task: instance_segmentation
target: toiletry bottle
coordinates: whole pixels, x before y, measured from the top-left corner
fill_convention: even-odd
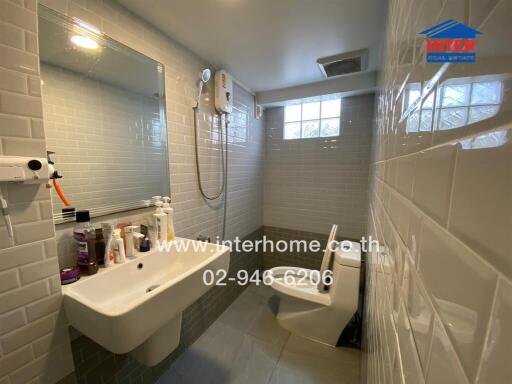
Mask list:
[[[157,232],[153,215],[152,214],[146,219],[148,220],[144,220],[145,224],[143,225],[141,223],[141,233],[145,236],[143,237],[148,237],[148,238],[151,243],[151,245],[155,245],[156,244],[157,236]],[[143,232],[142,228],[143,228],[144,226],[144,228],[146,232]]]
[[[166,196],[167,197],[163,197],[164,203],[162,208],[165,214],[166,212],[167,216],[167,240],[170,241],[175,239],[175,232],[173,222],[173,209],[174,208],[170,207],[169,201],[170,203],[170,197]]]
[[[151,241],[149,237],[149,233],[150,233],[148,226],[141,224],[141,234],[143,235],[139,243],[139,251],[142,252],[146,252],[150,250],[151,248]]]
[[[97,230],[93,228],[92,230],[88,230],[85,232],[88,251],[89,258],[89,262],[86,263],[82,261],[77,262],[80,268],[81,274],[86,275],[92,275],[98,273],[98,267],[96,247],[96,240]],[[100,233],[101,236],[101,230]]]
[[[87,240],[89,254],[91,259],[95,261],[97,265],[103,265],[104,261],[105,245],[103,238],[102,228],[95,228],[94,239],[91,235]]]
[[[113,241],[113,234],[114,226],[109,223],[102,223],[101,225],[104,239],[105,243],[104,266],[104,267],[108,267],[112,266],[114,262]]]
[[[122,222],[115,225],[117,226],[115,227],[120,229],[120,235],[124,242],[125,246],[125,252],[126,250],[126,242],[125,227],[131,225],[131,222]]]
[[[115,263],[120,264],[125,262],[126,260],[124,241],[121,236],[121,229],[118,228],[113,230],[113,241],[114,257]]]
[[[133,258],[135,255],[134,251],[140,249],[138,244],[141,238],[145,238],[143,234],[137,231],[139,227],[134,225],[131,225],[124,227],[125,233],[125,242],[126,258]]]
[[[162,206],[163,204],[161,200],[154,201],[157,208],[153,214],[153,219],[156,232],[156,238],[160,243],[164,243],[167,239],[167,214],[163,212]]]
[[[89,211],[85,210],[81,211],[76,211],[76,224],[73,230],[73,237],[77,245],[77,260],[78,264],[87,264],[91,261],[88,249],[87,238],[87,233],[95,231],[93,227],[90,222],[90,216]]]
[[[139,251],[142,252],[148,252],[150,249],[150,242],[148,237],[146,237],[140,242]]]

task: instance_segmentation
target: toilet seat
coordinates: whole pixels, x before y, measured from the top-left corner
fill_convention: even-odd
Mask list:
[[[326,306],[331,305],[331,300],[328,294],[319,292],[316,283],[311,280],[311,273],[313,272],[318,273],[318,271],[298,267],[286,266],[281,266],[270,269],[273,279],[271,286],[273,289],[283,294],[299,299]],[[289,270],[289,273],[285,279],[285,275]]]

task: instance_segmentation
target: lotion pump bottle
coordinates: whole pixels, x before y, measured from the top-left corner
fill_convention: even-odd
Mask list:
[[[167,240],[170,241],[175,239],[175,232],[173,222],[173,215],[174,211],[172,207],[170,207],[170,197],[167,196],[163,198],[164,202],[163,206],[163,210],[167,215]]]
[[[163,204],[161,200],[155,201],[156,208],[157,207],[153,216],[154,223],[156,232],[156,238],[160,243],[164,243],[167,239],[167,214],[163,210],[162,206]]]

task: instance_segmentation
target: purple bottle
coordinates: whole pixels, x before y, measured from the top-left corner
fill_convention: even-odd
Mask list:
[[[94,228],[90,222],[90,216],[89,211],[85,210],[81,211],[76,211],[76,224],[73,230],[73,236],[77,245],[77,261],[79,265],[86,265],[92,262],[88,247],[87,238],[89,233],[94,232]]]

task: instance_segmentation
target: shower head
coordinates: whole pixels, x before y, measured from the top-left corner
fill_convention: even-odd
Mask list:
[[[210,79],[211,75],[211,71],[208,67],[201,72],[201,81],[204,83],[208,82]]]
[[[202,92],[202,91],[204,84],[208,82],[211,76],[211,71],[208,67],[201,72],[201,79],[200,79],[198,87],[199,87],[198,91],[198,95],[196,101],[196,107],[194,108],[198,108],[199,106],[200,99]]]

